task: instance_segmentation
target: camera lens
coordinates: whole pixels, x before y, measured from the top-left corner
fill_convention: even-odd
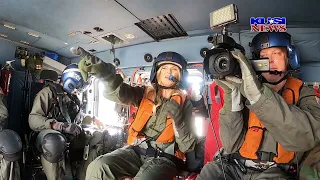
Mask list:
[[[218,68],[220,72],[224,72],[229,70],[230,62],[228,61],[230,61],[228,57],[224,56],[220,56],[220,57],[218,56],[216,60],[217,70]]]
[[[233,75],[237,75],[238,78],[241,73],[240,71],[240,67],[236,60],[235,60],[229,51],[223,48],[215,48],[208,51],[205,58],[204,59],[204,66],[205,70],[209,75],[210,73],[211,78],[216,79],[221,79],[227,76]]]
[[[227,68],[227,65],[228,63],[226,58],[222,58],[221,60],[220,58],[219,65],[219,69],[223,70]]]

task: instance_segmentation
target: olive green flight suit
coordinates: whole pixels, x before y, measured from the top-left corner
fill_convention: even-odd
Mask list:
[[[135,179],[148,180],[172,180],[175,176],[177,172],[175,164],[169,159],[162,157],[157,158],[140,156],[130,147],[125,147],[107,154],[100,156],[93,161],[88,167],[86,176],[86,180],[101,179],[99,180],[106,179],[110,180],[117,179],[121,179],[125,177],[135,177]],[[129,85],[124,83],[120,75],[115,74],[114,66],[108,63],[101,63],[97,69],[96,73],[104,74],[100,79],[104,84],[105,88],[104,97],[117,103],[139,107],[141,101],[144,95],[144,87],[132,87]],[[192,114],[193,108],[190,100],[186,99],[182,109],[184,121],[179,137],[175,136],[175,143],[156,143],[155,141],[151,141],[151,146],[154,148],[159,148],[166,153],[174,155],[174,144],[178,146],[180,151],[185,152],[193,151],[196,143],[195,135],[191,131],[192,126],[191,121],[193,117]],[[162,104],[157,112],[157,113],[150,118],[142,131],[147,137],[156,137],[163,131],[166,125],[167,112],[164,112],[164,107]],[[146,149],[149,146],[145,142],[139,145],[139,146]],[[79,65],[79,69],[81,69],[84,64]],[[92,58],[89,54],[86,59]],[[164,104],[167,100],[166,99],[162,99]]]
[[[295,152],[295,157],[291,162],[296,164],[300,162],[300,168],[303,158],[304,152],[308,151],[318,144],[320,141],[320,107],[318,103],[313,89],[305,86],[301,88],[299,99],[297,105],[288,105],[279,93],[273,92],[265,83],[261,97],[253,106],[247,100],[246,107],[243,111],[233,112],[220,111],[220,135],[224,150],[228,153],[237,153],[242,145],[246,134],[246,125],[248,109],[255,113],[266,129],[263,137],[263,141],[260,147],[260,151],[269,152],[277,155],[277,143],[280,143],[286,150]],[[224,162],[224,168],[227,179],[288,179],[292,178],[277,167],[270,168],[262,172],[260,171],[252,170],[247,168],[248,173],[244,174],[235,163]],[[214,161],[205,165],[197,179],[197,180],[218,179],[224,179],[221,163],[218,161]]]

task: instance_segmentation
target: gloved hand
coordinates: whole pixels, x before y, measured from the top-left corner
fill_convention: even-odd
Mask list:
[[[187,133],[186,130],[184,121],[181,107],[176,101],[171,99],[163,104],[164,107],[163,112],[168,113],[166,114],[170,116],[169,117],[173,119],[174,122],[173,123],[174,132],[176,137],[182,136],[183,134]]]
[[[83,48],[79,47],[80,48],[71,48],[71,51],[75,54],[79,55],[82,57],[78,65],[80,71],[86,82],[87,80],[88,74],[94,75],[95,77],[99,78],[103,78],[107,80],[114,76],[116,73],[116,71],[115,66],[109,63],[106,63],[99,58],[85,51]]]
[[[244,107],[243,103],[241,99],[241,94],[239,89],[240,88],[231,83],[226,80],[215,80],[218,86],[219,85],[224,91],[224,104],[222,109],[222,113],[232,111],[230,112],[234,112],[241,111]]]
[[[231,54],[236,58],[240,65],[242,75],[242,79],[232,76],[227,76],[226,79],[229,83],[230,82],[237,84],[241,84],[241,86],[240,90],[243,96],[244,96],[249,100],[251,104],[253,104],[258,101],[261,96],[262,88],[262,86],[258,79],[254,70],[250,62],[239,50],[234,50],[236,51],[231,51]]]
[[[64,133],[72,134],[72,135],[77,137],[81,132],[81,127],[75,124],[70,123],[72,124],[62,122],[58,122],[56,121],[53,127],[54,127],[53,129],[61,132]]]
[[[181,107],[176,101],[171,99],[172,100],[170,100],[165,103],[164,104],[164,110],[169,116],[169,117],[173,119],[176,126],[178,129],[183,123],[183,117],[182,119],[183,115],[182,112]]]

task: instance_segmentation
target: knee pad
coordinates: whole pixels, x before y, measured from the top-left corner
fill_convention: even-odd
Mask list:
[[[5,160],[13,162],[19,160],[22,156],[22,143],[19,135],[15,132],[11,130],[7,129],[0,131],[0,152],[4,157]]]
[[[89,143],[91,147],[99,144],[103,144],[104,141],[108,141],[109,137],[109,135],[107,131],[102,132],[98,131],[96,131],[92,133],[92,136],[89,142]]]
[[[47,133],[43,138],[41,142],[42,152],[43,155],[46,160],[52,163],[56,163],[64,159],[64,154],[66,150],[67,146],[67,141],[64,135],[59,133]]]
[[[97,151],[98,155],[107,153],[113,145],[112,142],[111,136],[109,134],[107,130],[103,131],[105,132],[96,131],[93,133],[92,134],[92,135],[89,142],[90,148],[97,149]]]

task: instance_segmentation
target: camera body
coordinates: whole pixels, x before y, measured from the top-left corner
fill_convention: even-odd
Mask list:
[[[233,51],[234,49],[238,49],[244,54],[245,54],[245,50],[244,49],[240,44],[236,43],[234,39],[226,34],[228,33],[226,32],[221,33],[223,34],[218,34],[209,36],[207,39],[208,42],[213,44],[213,48],[206,52],[206,55],[204,59],[204,68],[207,74],[210,75],[211,79],[224,79],[225,76],[235,76],[241,78],[241,71],[239,63],[237,61],[232,55],[230,51]]]
[[[234,24],[238,23],[238,10],[236,4],[231,4],[229,5],[214,11],[210,15],[210,27],[213,29],[222,29],[220,34],[210,35],[206,40],[214,46],[209,50],[205,51],[205,53],[200,54],[205,57],[203,63],[205,72],[209,75],[211,79],[223,79],[227,76],[235,76],[241,78],[241,71],[240,66],[237,60],[232,56],[231,51],[237,49],[241,51],[241,53],[245,55],[245,51],[244,47],[237,43],[236,43],[234,39],[228,35],[228,31],[227,28],[230,24]],[[259,59],[251,59],[250,63],[255,71],[259,74],[263,72],[270,72],[270,66],[268,58],[261,58]]]

